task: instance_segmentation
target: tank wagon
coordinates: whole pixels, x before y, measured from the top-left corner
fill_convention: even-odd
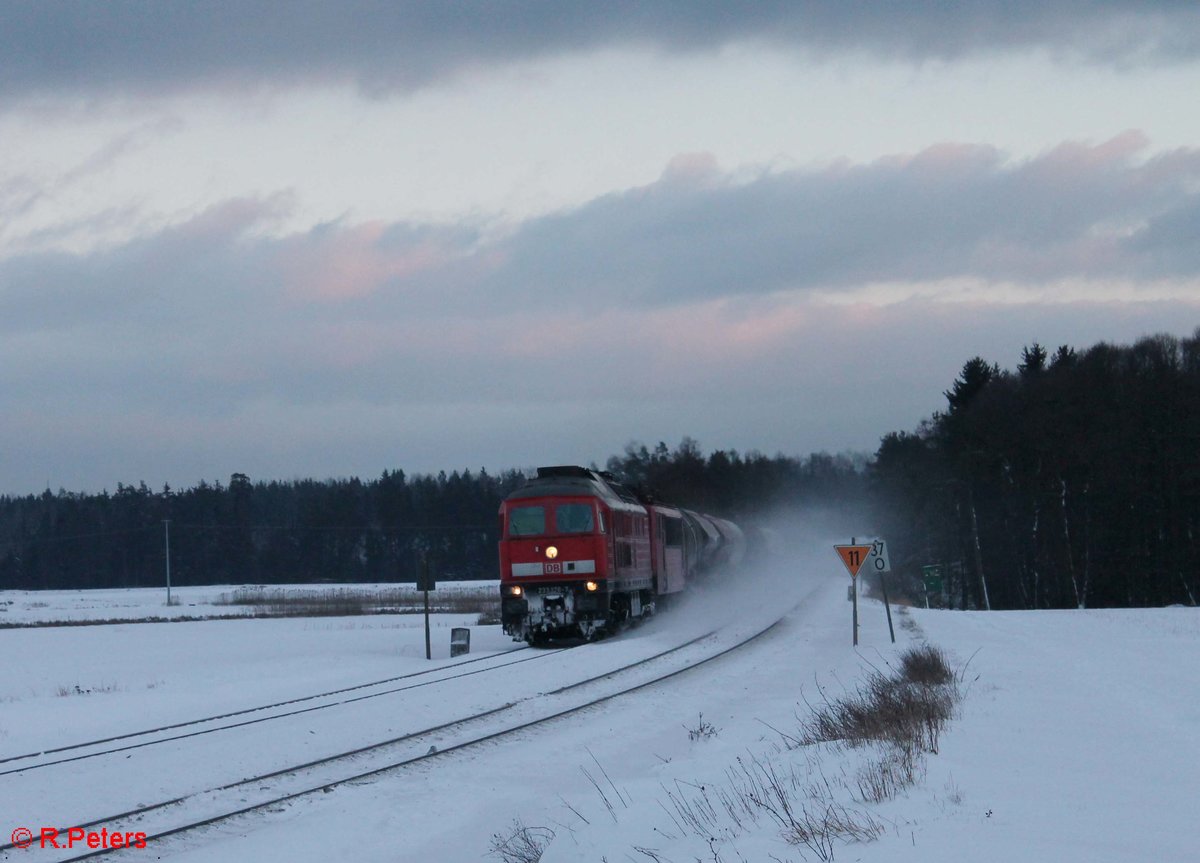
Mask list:
[[[539,467],[536,476],[501,502],[499,543],[502,623],[507,634],[535,645],[556,637],[580,637],[590,640],[615,631],[628,622],[647,617],[709,571],[737,566],[745,555],[746,537],[734,523],[639,496],[606,473],[577,466]]]

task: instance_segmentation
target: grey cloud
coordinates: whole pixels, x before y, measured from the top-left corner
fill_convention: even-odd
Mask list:
[[[0,217],[6,221],[23,215],[33,208],[44,195],[43,191],[34,180],[26,176],[15,176],[6,178],[0,178]],[[0,225],[0,237],[4,229]]]
[[[421,399],[440,397],[430,372],[454,370],[464,386],[469,382],[468,358],[436,358],[431,366],[411,361],[412,381],[396,378],[396,363],[410,362],[403,322],[415,307],[427,315],[444,313],[437,284],[426,292],[418,274],[400,286],[381,269],[385,289],[399,296],[382,314],[377,304],[353,296],[379,288],[373,281],[359,285],[357,271],[331,271],[328,285],[319,267],[328,259],[356,259],[365,246],[353,239],[359,228],[332,224],[280,239],[260,235],[260,229],[271,226],[287,201],[237,199],[211,209],[183,223],[125,244],[84,254],[44,253],[13,256],[0,262],[0,387],[10,405],[50,399],[72,403],[83,413],[117,401],[131,411],[150,408],[199,416],[221,416],[255,400],[281,398],[291,405],[341,399],[376,401],[402,390]],[[365,248],[387,263],[433,245],[454,254],[470,246],[472,229],[395,225],[371,233]]]
[[[1151,263],[1158,272],[1167,275],[1183,272],[1200,272],[1200,194],[1190,194],[1164,212],[1150,219],[1144,229],[1131,239],[1128,244],[1142,258]]]
[[[164,134],[183,129],[183,122],[173,117],[164,117],[149,123],[142,123],[103,143],[82,161],[64,172],[56,180],[57,187],[63,187],[101,172],[109,167],[120,158],[148,145]]]
[[[267,220],[277,211],[273,201],[234,200],[208,210],[188,222],[112,248],[86,254],[47,252],[14,256],[0,262],[0,332],[12,335],[35,331],[68,332],[78,327],[105,326],[133,320],[148,324],[204,319],[212,309],[227,305],[228,295],[272,284],[260,260],[261,253],[241,243],[246,230]]]
[[[360,225],[333,223],[281,238],[262,231],[287,207],[287,199],[230,201],[170,230],[86,255],[55,254],[19,255],[0,262],[0,330],[10,335],[40,331],[68,331],[95,325],[162,329],[254,344],[260,332],[309,332],[316,324],[375,327],[443,318],[477,321],[533,312],[596,314],[613,309],[664,307],[714,298],[763,295],[782,290],[839,290],[876,282],[931,281],[955,278],[1042,284],[1061,279],[1144,279],[1200,277],[1200,208],[1193,190],[1200,181],[1200,150],[1181,150],[1140,161],[1142,139],[1132,134],[1098,145],[1066,144],[1032,160],[1011,163],[991,147],[945,145],[868,164],[766,174],[746,182],[711,173],[683,177],[670,173],[653,185],[603,197],[570,211],[534,218],[495,240],[479,225]]]
[[[93,4],[58,0],[10,0],[0,7],[0,98],[46,93],[140,90],[220,85],[286,85],[309,81],[351,80],[370,92],[416,87],[469,68],[626,44],[644,45],[671,52],[712,50],[737,40],[758,40],[813,54],[853,51],[906,60],[951,59],[971,54],[1044,48],[1101,62],[1142,63],[1194,58],[1200,49],[1200,8],[1191,3],[1120,0],[976,0],[958,3],[847,3],[840,0],[779,0],[736,3],[686,0],[525,0],[442,3],[422,0],[295,0],[220,0],[216,2],[121,0]]]
[[[29,253],[38,250],[59,248],[70,245],[73,240],[86,241],[109,232],[123,232],[127,235],[137,231],[141,214],[137,205],[131,204],[115,207],[108,207],[98,211],[59,220],[32,230],[6,232],[0,227],[0,237],[11,254],[17,251]],[[47,194],[39,186],[38,196],[43,197]]]
[[[555,296],[592,307],[624,302],[659,304],[699,298],[790,289],[837,288],[873,282],[935,280],[953,277],[1040,282],[1063,278],[1139,278],[1200,275],[1200,262],[1195,253],[1196,197],[1188,192],[1200,179],[1200,151],[1178,151],[1138,164],[1134,159],[1143,143],[1138,135],[1129,134],[1096,147],[1070,143],[1032,160],[1009,165],[1000,152],[981,146],[936,146],[909,158],[889,158],[867,165],[765,175],[748,183],[700,181],[690,187],[672,180],[600,199],[573,211],[531,221],[504,245],[506,263],[487,282],[490,291],[542,300]]]
[[[60,220],[31,230],[21,228],[23,218],[35,213],[40,205],[53,202],[71,191],[72,187],[105,171],[121,158],[146,146],[162,135],[182,128],[182,123],[174,117],[165,117],[149,123],[142,123],[101,143],[80,161],[64,167],[40,182],[27,175],[0,176],[0,239],[7,249],[25,249],[51,248],[68,242],[72,237],[94,235],[107,229],[128,229],[137,224],[138,210],[136,205],[109,207]]]
[[[804,290],[959,276],[1031,283],[1062,277],[1139,279],[1200,276],[1197,248],[1199,151],[1183,150],[1143,160],[1137,135],[1094,146],[1064,145],[1035,159],[1012,163],[990,148],[940,146],[909,157],[760,176],[747,182],[710,172],[668,172],[660,182],[527,222],[496,238],[481,225],[359,225],[339,221],[282,237],[271,234],[288,200],[234,200],[151,236],[86,254],[26,254],[0,260],[0,449],[9,457],[0,471],[0,489],[115,486],[115,481],[184,484],[245,470],[255,477],[378,473],[385,465],[428,470],[464,464],[492,466],[601,459],[631,438],[676,440],[691,433],[708,445],[798,452],[871,446],[886,431],[910,427],[935,408],[965,358],[977,353],[1011,365],[1023,344],[1129,340],[1152,330],[1192,331],[1200,301],[990,305],[912,301],[861,315],[855,309],[804,302]],[[726,301],[719,314],[696,303],[713,297]]]

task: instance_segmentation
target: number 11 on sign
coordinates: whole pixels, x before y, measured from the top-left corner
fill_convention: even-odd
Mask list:
[[[872,545],[867,544],[835,545],[836,551],[852,578],[856,578],[863,564],[872,551]]]

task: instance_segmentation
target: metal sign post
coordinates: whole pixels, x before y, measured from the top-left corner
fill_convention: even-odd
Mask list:
[[[416,587],[423,592],[424,602],[425,641],[427,661],[432,659],[431,646],[429,591],[436,589],[436,582],[431,573],[428,557],[422,554],[420,561]]]
[[[891,641],[894,645],[896,641],[886,585],[885,573],[890,571],[890,563],[887,556],[886,545],[882,540],[877,540],[873,543],[872,552],[869,559],[874,569],[879,575],[885,606]]]
[[[852,615],[853,645],[857,647],[858,643],[857,575],[873,547],[869,545],[858,545],[853,537],[850,545],[841,545],[835,546],[835,550],[852,579],[851,593],[853,606]]]
[[[426,656],[427,660],[431,660],[431,640],[430,621],[429,598],[429,590],[423,590],[424,602],[425,645],[426,649]]]
[[[172,606],[170,566],[170,552],[169,531],[170,519],[164,519],[165,541],[165,563],[166,581],[167,607]]]
[[[858,646],[858,631],[859,627],[858,620],[857,583],[856,576],[852,576],[852,594],[853,598],[852,607],[852,616],[853,646]]]

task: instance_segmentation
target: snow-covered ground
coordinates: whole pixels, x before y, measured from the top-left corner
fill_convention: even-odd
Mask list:
[[[255,605],[235,602],[240,597],[253,596],[256,592],[268,597],[281,595],[295,599],[305,596],[318,598],[351,595],[366,597],[398,598],[419,602],[420,595],[411,584],[372,584],[318,585],[227,585],[174,587],[171,592],[171,605],[167,604],[166,587],[87,590],[48,590],[42,591],[0,590],[0,627],[9,624],[52,623],[94,621],[127,621],[248,616],[260,611]],[[496,596],[499,581],[441,581],[431,595],[431,603],[451,597]]]
[[[1194,828],[1200,765],[1200,609],[974,613],[915,609],[897,617],[897,645],[890,644],[882,605],[864,599],[860,648],[852,649],[845,575],[830,549],[826,557],[756,576],[739,601],[723,586],[617,639],[470,679],[470,685],[440,692],[435,704],[402,693],[390,707],[397,730],[426,710],[457,708],[540,693],[732,618],[748,628],[785,613],[783,624],[750,646],[686,674],[541,727],[298,801],[125,855],[202,863],[235,860],[479,861],[488,859],[493,834],[510,832],[516,819],[547,840],[543,863],[570,861],[796,861],[821,859],[810,847],[787,844],[770,816],[709,819],[711,837],[690,829],[679,810],[728,791],[740,765],[772,770],[794,788],[796,805],[817,796],[881,831],[870,844],[833,844],[834,859],[853,861],[1188,861],[1200,859]],[[0,630],[0,758],[48,746],[371,681],[427,667],[419,617],[372,617],[212,621],[163,626],[128,625]],[[858,801],[854,775],[874,754],[831,746],[787,748],[810,704],[850,689],[872,669],[886,669],[904,648],[927,638],[965,666],[961,709],[923,764],[922,781],[881,805]],[[111,799],[92,800],[88,811],[113,812],[123,790],[158,787],[153,758],[131,758],[113,771]],[[339,722],[285,728],[277,740],[358,738],[369,715],[347,711]],[[190,756],[194,763],[248,757],[262,739],[216,733]],[[513,646],[492,626],[472,626],[473,656]],[[449,626],[471,621],[445,615],[434,634],[435,663],[448,663]],[[20,805],[22,792],[5,777],[3,793]],[[7,851],[11,860],[37,861],[41,852]],[[697,736],[701,713],[716,734]],[[57,811],[27,816],[52,825]]]

